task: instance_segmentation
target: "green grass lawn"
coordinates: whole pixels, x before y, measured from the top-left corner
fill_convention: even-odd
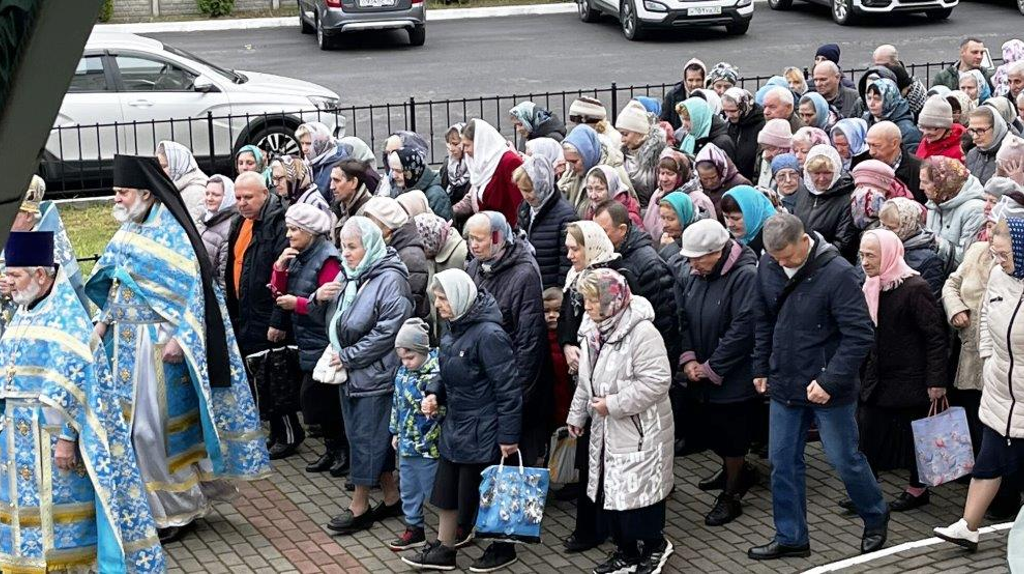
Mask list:
[[[83,208],[75,208],[64,205],[59,206],[59,211],[78,258],[89,257],[101,254],[119,226],[111,213],[112,204]],[[91,260],[80,264],[84,277],[88,278],[94,264]]]

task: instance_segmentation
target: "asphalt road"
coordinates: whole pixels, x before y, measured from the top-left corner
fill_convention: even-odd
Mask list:
[[[997,57],[1003,40],[1024,34],[1024,19],[1011,0],[962,1],[948,22],[932,22],[919,15],[888,17],[850,28],[833,24],[827,8],[799,2],[788,12],[774,12],[764,3],[757,3],[751,29],[744,37],[729,37],[718,29],[661,33],[646,42],[627,42],[614,20],[585,25],[573,14],[435,22],[428,25],[426,46],[419,48],[408,47],[406,32],[368,33],[355,36],[336,52],[320,52],[313,36],[300,34],[297,23],[294,27],[246,31],[155,34],[151,36],[224,65],[300,78],[326,86],[340,93],[345,106],[400,101],[414,95],[418,100],[605,87],[615,80],[619,85],[676,82],[682,63],[690,57],[699,57],[709,64],[724,60],[737,65],[744,76],[777,74],[784,65],[809,65],[818,45],[834,41],[841,46],[844,67],[860,67],[868,63],[873,47],[883,43],[895,43],[905,63],[955,59],[959,41],[968,34],[982,38]]]

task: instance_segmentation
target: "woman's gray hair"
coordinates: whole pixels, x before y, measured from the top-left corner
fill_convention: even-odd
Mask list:
[[[353,218],[349,218],[343,225],[339,233],[339,238],[344,239],[348,239],[355,238],[359,240],[361,245],[363,238],[363,232],[358,223]]]
[[[765,247],[769,252],[778,252],[798,242],[805,234],[805,229],[801,220],[792,214],[780,213],[769,218],[763,226],[763,239]]]

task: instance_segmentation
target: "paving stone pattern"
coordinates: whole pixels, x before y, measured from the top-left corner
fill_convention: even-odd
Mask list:
[[[307,474],[302,469],[321,449],[319,441],[307,440],[299,455],[276,463],[274,478],[241,486],[241,496],[230,503],[219,503],[188,537],[167,547],[171,574],[214,573],[251,574],[411,572],[384,543],[405,530],[401,519],[390,519],[368,531],[345,537],[334,537],[322,526],[348,506],[349,497],[341,481],[326,474]],[[813,555],[809,558],[760,563],[745,558],[748,546],[765,543],[773,533],[767,463],[751,456],[762,475],[762,483],[745,496],[743,516],[722,528],[704,527],[703,518],[714,502],[714,495],[697,490],[697,482],[715,471],[716,462],[710,454],[678,458],[675,465],[676,489],[668,503],[666,534],[676,547],[665,572],[733,573],[778,573],[799,572],[857,555],[863,526],[858,517],[840,514],[835,504],[845,493],[817,443],[807,448],[808,517]],[[971,555],[947,543],[910,550],[843,570],[847,572],[945,574],[1008,571],[1005,558],[1006,531],[983,536],[980,551]],[[520,561],[506,571],[514,573],[550,573],[571,574],[589,572],[613,547],[609,544],[581,555],[565,555],[559,543],[573,528],[574,504],[549,501],[543,525],[543,544],[518,546]],[[908,513],[893,514],[888,543],[892,545],[930,537],[933,526],[951,524],[960,514],[967,487],[953,483],[933,490],[931,505]],[[481,554],[485,543],[476,543],[459,554],[459,566],[467,571],[472,560]],[[899,494],[903,477],[889,472],[883,476],[883,487],[889,498]],[[437,516],[428,506],[427,527],[437,526]]]

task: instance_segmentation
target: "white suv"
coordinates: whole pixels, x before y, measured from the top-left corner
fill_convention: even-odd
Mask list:
[[[834,21],[840,25],[849,25],[854,23],[863,16],[884,15],[895,13],[923,12],[930,20],[944,20],[949,18],[957,5],[959,0],[807,0],[811,2],[829,7]],[[769,7],[774,10],[786,10],[792,6],[793,0],[768,0]]]
[[[235,150],[249,143],[280,153],[298,153],[293,131],[303,121],[323,121],[339,136],[344,134],[344,117],[335,112],[340,98],[335,92],[308,82],[260,73],[227,69],[150,38],[124,33],[94,31],[87,43],[45,148],[41,172],[54,189],[95,187],[108,177],[113,156],[118,153],[150,155],[160,140],[173,140],[188,146],[204,169],[228,170]]]
[[[747,32],[754,12],[753,0],[576,0],[579,16],[583,22],[596,22],[602,14],[608,14],[618,19],[625,37],[630,40],[641,40],[649,30],[681,30],[687,28],[706,28],[712,26],[724,26],[729,35],[742,35]]]

